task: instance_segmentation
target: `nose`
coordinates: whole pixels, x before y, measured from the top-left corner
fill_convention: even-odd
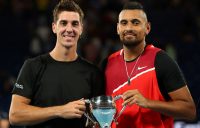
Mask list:
[[[65,29],[66,29],[67,32],[71,33],[73,30],[73,26],[71,24],[67,24]]]
[[[133,30],[133,26],[131,22],[128,22],[125,27],[126,30]]]

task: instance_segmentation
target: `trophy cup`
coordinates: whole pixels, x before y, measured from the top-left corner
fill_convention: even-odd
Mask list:
[[[110,128],[112,121],[113,121],[117,124],[118,124],[117,121],[118,117],[119,117],[126,107],[125,105],[120,112],[116,117],[117,118],[114,118],[116,111],[115,104],[114,106],[113,102],[121,98],[121,95],[115,96],[117,97],[112,98],[112,96],[103,96],[105,95],[101,96],[95,97],[90,100],[85,100],[86,103],[90,103],[91,109],[92,114],[98,122],[101,128]],[[86,114],[84,114],[88,119],[95,123],[95,122],[91,117]]]

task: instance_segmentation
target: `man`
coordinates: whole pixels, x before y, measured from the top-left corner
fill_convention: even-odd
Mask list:
[[[77,54],[77,42],[83,30],[83,13],[80,7],[75,3],[71,0],[61,0],[55,8],[53,14],[54,20],[52,24],[52,31],[56,34],[57,38],[55,48],[51,52],[41,56],[31,59],[26,60],[20,72],[13,91],[12,102],[10,108],[9,119],[11,124],[15,125],[24,126],[28,128],[34,127],[35,128],[64,128],[68,127],[79,128],[83,128],[85,125],[85,119],[83,118],[83,114],[86,109],[84,99],[94,97],[100,95],[104,92],[103,81],[103,76],[96,67],[84,60],[79,56]]]
[[[116,117],[124,106],[125,108],[121,115],[116,120],[116,124],[114,121],[112,124],[112,128],[173,128],[173,118],[191,120],[195,119],[196,113],[196,109],[192,98],[185,81],[183,75],[178,66],[164,51],[151,45],[147,45],[145,41],[145,37],[149,34],[150,30],[150,23],[149,23],[145,12],[141,4],[137,2],[128,2],[120,13],[119,16],[119,21],[117,25],[117,32],[123,45],[123,49],[109,56],[105,69],[106,89],[106,94],[114,97],[120,96],[123,97],[115,101],[117,110]]]

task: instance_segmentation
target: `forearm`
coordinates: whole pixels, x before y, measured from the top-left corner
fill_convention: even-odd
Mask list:
[[[51,107],[43,108],[27,105],[22,105],[22,106],[16,109],[16,108],[11,111],[10,112],[10,123],[16,125],[31,125],[40,123],[57,117],[59,116],[60,109],[62,109],[62,107],[61,106]]]
[[[148,108],[161,113],[166,115],[171,116],[177,119],[192,120],[194,120],[196,116],[196,107],[195,109],[194,105],[187,101],[178,100],[174,101],[164,102],[162,101],[148,100],[148,103],[147,108]]]

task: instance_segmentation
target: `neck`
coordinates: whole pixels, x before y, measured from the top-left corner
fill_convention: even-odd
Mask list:
[[[69,48],[56,46],[50,53],[50,54],[52,57],[54,59],[58,61],[65,61],[67,62],[76,60],[78,56],[76,50],[76,48],[72,47]]]
[[[141,55],[144,50],[146,43],[144,42],[145,43],[141,43],[135,46],[129,47],[123,45],[124,53],[124,60],[129,61],[133,60],[139,56],[140,55]]]

